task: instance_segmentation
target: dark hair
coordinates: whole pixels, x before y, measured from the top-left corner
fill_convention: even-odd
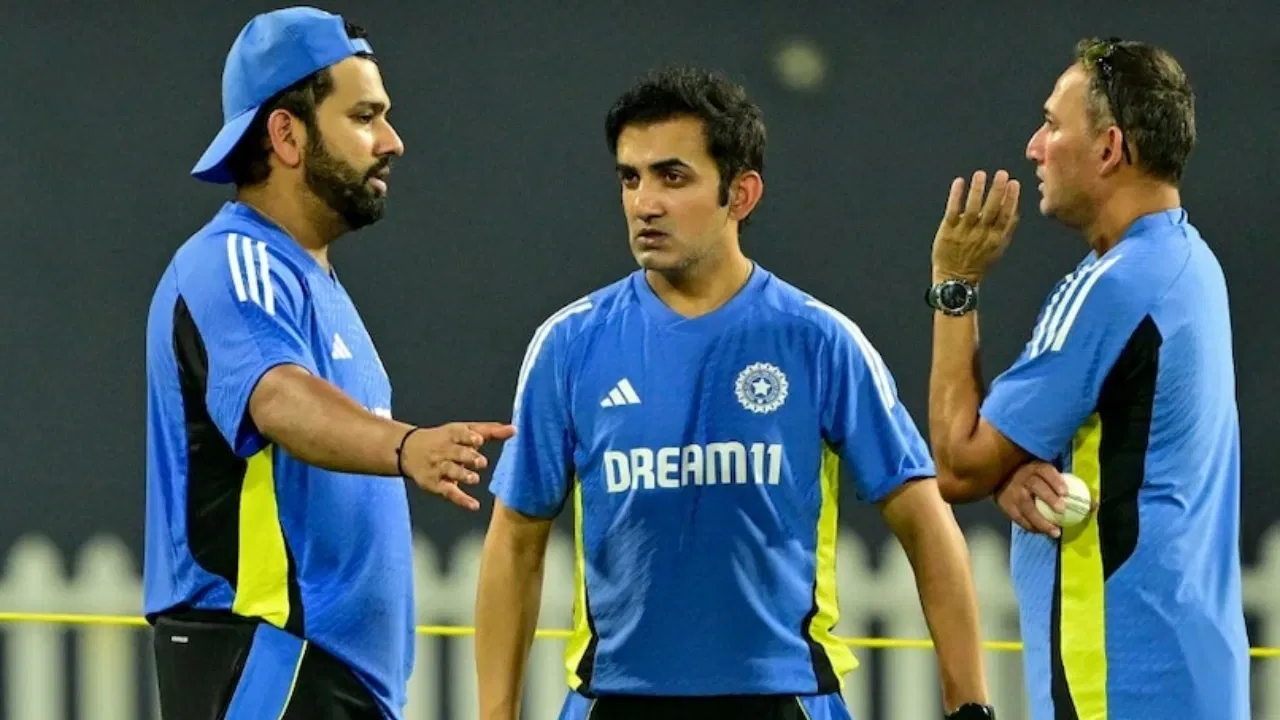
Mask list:
[[[730,184],[741,172],[752,170],[763,173],[766,132],[760,108],[748,99],[745,89],[717,73],[692,67],[672,67],[652,71],[619,97],[607,113],[605,125],[609,153],[616,153],[618,137],[627,125],[656,123],[681,117],[695,117],[703,122],[709,154],[715,162],[720,175],[720,205],[728,204]]]
[[[1075,60],[1091,75],[1088,110],[1091,121],[1098,129],[1113,122],[1123,133],[1125,159],[1131,161],[1129,144],[1136,150],[1138,167],[1153,177],[1176,185],[1180,182],[1189,156],[1196,142],[1194,94],[1184,71],[1176,59],[1166,50],[1141,42],[1110,39],[1089,38],[1079,41],[1075,49]]]
[[[276,110],[283,109],[300,119],[309,130],[315,130],[316,109],[333,91],[333,80],[331,70],[326,67],[307,76],[274,95],[264,103],[241,139],[228,156],[227,166],[237,187],[253,186],[265,181],[270,173],[269,157],[270,147],[266,126],[267,118]],[[357,25],[346,21],[345,26],[348,37],[354,39],[367,39],[366,31]],[[371,54],[360,52],[358,56],[374,60]]]

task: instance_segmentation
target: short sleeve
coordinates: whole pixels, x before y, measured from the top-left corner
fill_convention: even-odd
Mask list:
[[[528,516],[548,518],[558,515],[568,494],[572,474],[573,450],[567,393],[568,385],[563,367],[564,355],[563,327],[557,327],[558,317],[553,315],[535,334],[529,346],[517,380],[512,423],[516,428],[516,435],[505,442],[491,482],[491,492],[507,506]]]
[[[1045,304],[1031,338],[1014,364],[995,379],[979,411],[983,418],[1010,441],[1041,460],[1051,462],[1067,449],[1072,437],[1095,408],[1104,381],[1143,317],[1145,294],[1125,285],[1120,276],[1120,269],[1112,270],[1120,256],[1099,261],[1062,280]]]
[[[274,366],[293,363],[316,375],[316,366],[303,325],[304,297],[301,279],[293,269],[278,258],[265,242],[230,233],[224,240],[211,238],[178,257],[179,304],[174,327],[179,353],[198,357],[179,358],[180,362],[193,363],[205,370],[205,405],[214,424],[240,457],[248,457],[266,444],[247,415],[249,399],[261,377]]]
[[[826,338],[826,349],[822,354],[825,404],[821,413],[821,429],[825,440],[850,470],[856,485],[858,497],[867,502],[878,502],[907,481],[936,475],[934,464],[919,429],[897,395],[896,382],[880,355],[856,324],[833,309],[821,305],[833,317],[835,326]]]

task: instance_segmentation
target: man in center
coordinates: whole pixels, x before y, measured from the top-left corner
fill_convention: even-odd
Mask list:
[[[840,693],[843,676],[858,663],[832,633],[838,618],[835,567],[842,464],[859,499],[877,505],[914,566],[925,615],[937,646],[944,708],[955,718],[989,718],[974,589],[965,540],[936,486],[934,465],[881,357],[851,319],[768,272],[743,254],[739,229],[761,200],[765,128],[759,110],[739,87],[710,72],[679,67],[653,73],[617,99],[605,122],[638,271],[551,314],[535,332],[519,372],[513,414],[518,433],[504,448],[491,485],[496,501],[484,548],[477,602],[477,662],[481,718],[515,720],[539,608],[545,550],[554,519],[567,508],[574,517],[577,595],[566,661],[569,689],[561,719],[750,717],[760,720],[850,718]]]

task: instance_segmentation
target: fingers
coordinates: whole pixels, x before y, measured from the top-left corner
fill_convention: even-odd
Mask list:
[[[1037,478],[1061,497],[1065,497],[1068,490],[1065,479],[1057,468],[1047,462],[1030,462],[1022,467],[1028,479]],[[1048,502],[1051,498],[1043,497],[1044,502]]]
[[[1034,497],[1028,492],[1026,496],[1019,502],[1019,509],[1027,520],[1031,530],[1055,538],[1060,537],[1061,528],[1044,516],[1035,505]]]
[[[1012,503],[1001,501],[998,505],[1004,513],[1016,524],[1028,531],[1034,532],[1034,529],[1025,517],[1016,503]]]
[[[437,474],[441,480],[472,485],[479,483],[479,475],[460,464],[453,462],[442,462],[437,467]]]
[[[1009,180],[1009,174],[1003,170],[998,170],[993,177],[991,189],[981,210],[980,221],[987,225],[992,224],[997,219],[1005,200],[1006,190]]]
[[[484,469],[487,465],[487,458],[483,455],[470,447],[462,446],[455,446],[442,452],[443,459],[457,464],[464,467],[474,469]]]
[[[492,422],[475,422],[466,424],[471,430],[483,436],[489,440],[503,440],[508,439],[514,436],[516,431],[514,425]]]
[[[472,448],[479,448],[484,444],[485,440],[484,436],[472,429],[469,424],[459,423],[453,423],[447,426],[449,440],[455,444]]]
[[[947,224],[954,224],[963,219],[969,223],[1001,226],[1015,226],[1018,219],[1017,207],[1020,196],[1020,182],[1011,178],[1007,171],[999,170],[993,175],[989,192],[987,192],[987,173],[980,170],[973,173],[967,196],[964,192],[965,184],[964,178],[955,178],[951,185],[944,217]],[[964,204],[961,208],[962,197]]]
[[[1016,180],[1010,180],[1004,194],[1003,201],[1000,207],[997,224],[1003,226],[1007,225],[1010,229],[1015,228],[1019,220],[1018,209],[1018,203],[1020,195],[1020,182]]]
[[[491,440],[507,440],[515,435],[515,425],[492,422],[460,422],[450,424],[450,437],[454,442],[471,447],[476,448]]]
[[[1060,513],[1065,508],[1061,498],[1065,493],[1065,484],[1052,466],[1040,464],[1025,466],[1018,471],[1003,490],[998,498],[998,505],[1010,519],[1026,530],[1057,538],[1061,536],[1061,529],[1041,513],[1035,502],[1037,497]],[[1063,488],[1061,494],[1054,486]]]
[[[1026,486],[1033,498],[1038,498],[1056,512],[1061,513],[1065,511],[1065,493],[1058,493],[1042,476],[1036,475],[1027,482]]]
[[[456,485],[451,483],[442,483],[438,485],[437,492],[444,498],[465,509],[474,511],[479,509],[479,502],[474,498],[468,495],[460,488]]]
[[[953,225],[960,219],[960,212],[965,182],[963,178],[956,177],[953,181],[951,185],[944,215],[944,222]]]
[[[986,187],[986,174],[982,171],[978,171],[973,174],[970,188],[964,210],[964,217],[971,222],[975,221],[979,217],[979,213],[982,202],[982,198]]]
[[[436,467],[430,477],[415,480],[416,484],[424,490],[437,494],[466,509],[475,510],[479,508],[479,503],[460,488],[460,484],[475,484],[479,482],[478,475],[457,464],[450,462],[443,462]]]
[[[1028,532],[1044,534],[1057,538],[1060,532],[1059,528],[1043,516],[1035,506],[1033,497],[1023,488],[1013,488],[1009,490],[1010,496],[1002,499],[999,506],[1012,521]]]
[[[1048,485],[1057,495],[1065,497],[1069,491],[1065,480],[1057,468],[1051,464],[1045,463],[1036,463],[1034,466],[1034,475],[1038,477]]]
[[[477,471],[487,468],[488,460],[479,450],[488,440],[510,438],[516,430],[512,425],[490,422],[463,423],[455,422],[411,436],[402,458],[406,476],[422,489],[440,496],[465,509],[477,510],[480,504],[459,487],[478,484],[481,479]]]

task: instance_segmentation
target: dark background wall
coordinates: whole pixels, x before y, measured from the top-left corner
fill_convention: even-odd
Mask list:
[[[983,314],[984,361],[991,377],[1016,357],[1045,293],[1085,252],[1081,239],[1036,214],[1033,167],[1022,155],[1045,99],[1079,36],[1116,34],[1166,45],[1181,59],[1197,88],[1200,138],[1184,187],[1184,205],[1222,259],[1232,293],[1244,464],[1243,538],[1255,644],[1280,644],[1280,558],[1266,552],[1280,513],[1274,470],[1280,450],[1271,439],[1280,323],[1275,316],[1277,135],[1273,127],[1280,99],[1280,7],[1271,2],[1016,3],[636,2],[555,3],[335,2],[327,5],[368,28],[395,106],[392,116],[408,147],[394,174],[388,219],[336,246],[335,261],[364,316],[395,386],[397,416],[421,423],[507,416],[524,345],[541,319],[564,303],[633,269],[601,123],[613,97],[649,66],[677,60],[714,66],[741,80],[764,110],[769,129],[765,198],[744,244],[754,259],[852,316],[881,351],[918,423],[924,421],[931,318],[920,298],[928,276],[928,249],[952,176],[1008,168],[1027,185],[1018,237],[988,283]],[[4,262],[0,264],[0,556],[0,610],[135,612],[142,532],[144,421],[143,332],[151,289],[172,252],[228,195],[190,179],[186,173],[220,124],[219,82],[225,51],[245,20],[272,4],[245,2],[70,4],[4,3],[0,25],[0,159]],[[13,626],[5,637],[0,703],[7,718],[145,717],[147,664],[115,663],[111,652],[141,653],[140,637],[108,630],[66,634],[47,626]],[[915,601],[879,519],[850,502],[845,509],[846,632],[924,633],[895,607]],[[469,623],[474,551],[490,505],[472,516],[416,494],[412,503],[425,567],[419,578],[423,622]],[[865,717],[909,717],[914,689],[935,685],[927,652],[868,653],[854,691]],[[425,642],[413,717],[470,718],[468,641]],[[991,638],[1016,637],[1004,573],[1006,525],[987,504],[958,510],[975,545]],[[814,90],[789,88],[777,69],[780,52],[798,38],[816,48],[826,71]],[[1280,717],[1280,674],[1259,661],[1257,717]],[[1020,703],[1016,655],[992,655],[997,686],[1007,705]],[[540,691],[546,707],[558,703],[555,641],[547,641]],[[542,624],[561,628],[568,616],[551,613]]]

